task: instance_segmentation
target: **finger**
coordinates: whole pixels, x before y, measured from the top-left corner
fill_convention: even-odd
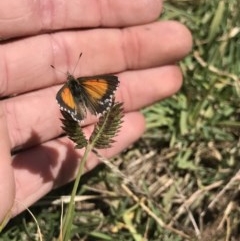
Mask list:
[[[89,30],[89,31],[59,33],[34,37],[0,46],[0,80],[1,88],[0,96],[6,96],[11,94],[27,92],[36,89],[47,87],[57,83],[66,81],[66,76],[53,70],[50,66],[52,64],[58,69],[71,72],[76,64],[80,51],[84,51],[79,68],[76,68],[74,75],[77,76],[91,75],[121,72],[127,69],[141,69],[154,67],[170,63],[174,63],[183,57],[190,51],[192,43],[189,31],[181,24],[174,22],[158,22],[153,24],[128,28],[120,30],[112,29]]]
[[[73,143],[65,137],[58,140],[50,141],[38,147],[33,148],[19,154],[14,158],[13,163],[15,178],[17,183],[15,207],[13,209],[13,214],[15,215],[33,203],[52,189],[72,180],[75,176],[76,171],[79,165],[79,160],[83,154],[82,150],[78,152],[74,147]],[[139,113],[130,113],[125,116],[121,131],[115,139],[116,141],[112,148],[104,150],[101,153],[104,157],[109,158],[118,153],[127,147],[141,136],[145,127],[143,116]],[[99,162],[94,154],[91,154],[88,160],[85,169],[89,170],[96,166]]]
[[[143,0],[133,1],[109,0],[108,1],[102,0],[95,1],[91,0],[60,1],[56,0],[46,1],[26,1],[22,0],[18,1],[12,0],[0,2],[0,31],[2,39],[37,34],[49,30],[97,27],[102,26],[108,27],[133,25],[145,23],[152,21],[159,16],[162,6],[162,1],[158,0],[153,0],[147,1]]]
[[[55,100],[56,93],[59,89],[59,86],[49,88],[7,99],[3,101],[6,115],[11,143],[12,148],[17,147],[20,149],[52,139],[56,137],[62,133],[61,124],[59,120],[60,116],[59,108]],[[175,93],[180,88],[182,81],[182,76],[178,66],[164,66],[166,67],[154,68],[145,70],[133,71],[129,71],[125,73],[119,74],[120,85],[116,93],[117,101],[120,101],[124,103],[124,111],[126,112],[133,111],[145,106],[149,105],[157,100],[165,98]],[[84,125],[89,124],[93,119],[87,119],[84,123]]]
[[[13,170],[11,165],[10,146],[10,142],[9,137],[7,132],[7,128],[5,116],[1,105],[0,106],[0,131],[1,135],[0,148],[1,157],[0,160],[0,191],[1,198],[0,213],[0,224],[3,219],[7,216],[9,211],[11,210],[15,196],[15,185],[14,181]]]
[[[180,88],[182,84],[182,75],[181,70],[176,66],[170,65],[159,68],[153,68],[145,70],[133,71],[128,71],[123,73],[119,75],[121,80],[120,87],[116,94],[117,100],[124,103],[124,110],[125,112],[136,110],[150,105],[157,101],[164,99],[171,96],[177,92]]]

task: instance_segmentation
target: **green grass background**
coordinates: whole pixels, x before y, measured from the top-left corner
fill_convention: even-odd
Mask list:
[[[240,115],[240,4],[239,0],[167,0],[164,5],[164,11],[160,19],[174,19],[186,24],[193,34],[194,45],[192,53],[180,63],[184,78],[184,83],[180,92],[172,97],[143,110],[147,120],[147,130],[143,137],[137,143],[113,160],[122,172],[131,178],[134,184],[133,188],[126,189],[121,179],[113,172],[104,166],[100,166],[84,176],[78,192],[79,198],[76,202],[76,215],[72,232],[72,240],[124,240],[135,241],[154,240],[173,241],[192,240],[217,241],[222,240],[231,241],[240,240],[240,194],[239,190],[240,172],[240,155],[239,151]],[[37,219],[44,240],[53,240],[58,237],[60,228],[61,206],[57,202],[62,195],[71,195],[72,183],[51,193],[31,209]],[[12,220],[3,231],[0,236],[0,241],[17,240],[40,240],[35,223],[27,211]]]

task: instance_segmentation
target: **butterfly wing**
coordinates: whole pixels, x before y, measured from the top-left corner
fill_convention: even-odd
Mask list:
[[[85,77],[81,77],[77,79],[77,80],[80,86],[81,84],[82,89],[82,93],[84,105],[88,108],[91,113],[95,115],[101,114],[109,108],[112,102],[112,99],[115,91],[119,83],[118,78],[117,76],[111,75],[99,75],[101,76]]]
[[[75,79],[72,75],[68,74],[68,81],[58,92],[56,96],[57,101],[61,109],[68,112],[72,116],[74,120],[78,121],[82,121],[86,116],[86,109],[88,109],[92,114],[96,115],[104,113],[110,106],[112,102],[113,95],[119,83],[117,76],[111,75],[104,75],[89,77],[82,77]]]
[[[79,121],[83,120],[85,118],[86,114],[86,108],[82,105],[77,104],[77,102],[73,94],[72,95],[72,91],[67,82],[58,92],[56,96],[57,101],[60,106],[60,109],[67,112],[72,116],[74,120]]]

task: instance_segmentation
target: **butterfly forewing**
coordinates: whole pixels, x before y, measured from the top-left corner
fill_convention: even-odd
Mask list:
[[[58,92],[56,97],[57,101],[60,106],[62,110],[68,111],[69,113],[71,112],[75,112],[76,108],[75,101],[70,89],[69,89],[67,85],[64,85]]]
[[[82,85],[87,94],[97,99],[104,99],[109,97],[113,94],[117,87],[119,82],[118,79],[118,77],[113,75],[104,75],[100,76],[86,77],[81,77],[77,79],[80,85]]]

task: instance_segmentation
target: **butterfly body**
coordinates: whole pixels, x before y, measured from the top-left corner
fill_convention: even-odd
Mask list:
[[[82,77],[76,78],[72,75],[68,73],[67,82],[63,86],[58,92],[56,96],[57,101],[61,109],[71,114],[72,118],[77,121],[81,121],[85,118],[87,114],[87,109],[92,114],[97,116],[103,114],[111,105],[114,93],[119,84],[118,77],[114,75],[100,75],[88,77]]]

